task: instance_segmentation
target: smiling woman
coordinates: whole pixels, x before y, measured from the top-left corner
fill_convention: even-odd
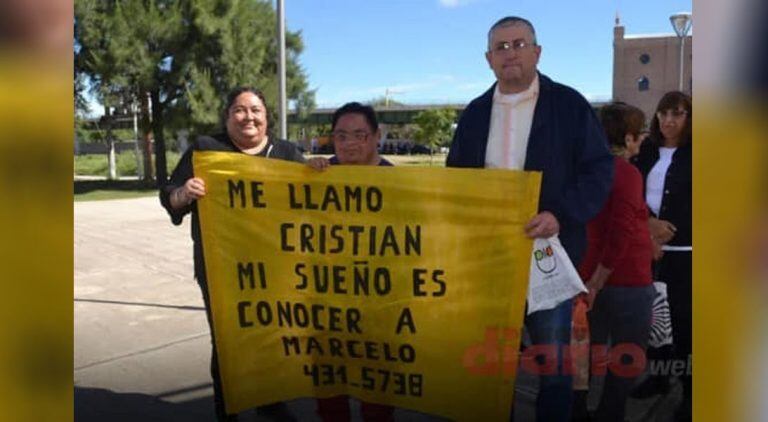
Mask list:
[[[299,162],[303,162],[304,158],[294,144],[283,140],[272,140],[268,135],[268,119],[264,97],[260,90],[252,87],[238,87],[230,92],[222,110],[222,126],[226,133],[199,137],[184,154],[172,174],[169,182],[160,189],[160,200],[175,225],[180,225],[185,215],[191,212],[192,218],[191,228],[194,247],[194,274],[199,284],[206,307],[209,325],[213,334],[210,306],[202,247],[201,234],[196,201],[206,195],[206,185],[204,180],[193,176],[192,155],[198,151],[223,151]],[[213,345],[211,372],[214,383],[214,398],[218,420],[232,420],[235,416],[226,414],[216,354],[215,341]],[[280,412],[281,408],[279,403],[264,410],[268,412]]]
[[[267,124],[267,117],[265,103],[263,96],[260,92],[244,90],[228,101],[229,106],[226,112],[226,130],[232,140],[239,149],[246,154],[255,155],[259,154],[268,145]]]

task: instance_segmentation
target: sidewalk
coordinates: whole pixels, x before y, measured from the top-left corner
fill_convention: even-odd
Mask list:
[[[212,393],[208,371],[210,343],[202,300],[192,274],[192,252],[188,226],[180,228],[171,225],[155,197],[137,199],[75,203],[75,287],[74,291],[75,333],[75,399],[77,420],[106,420],[104,412],[120,411],[126,420],[151,415],[161,420],[182,414],[194,420],[212,420],[213,414],[207,402]]]
[[[75,272],[74,289],[74,347],[75,421],[209,421],[214,420],[211,380],[209,374],[210,338],[199,288],[193,278],[192,249],[188,218],[181,227],[173,226],[156,197],[74,203]],[[628,409],[632,421],[649,420],[669,421],[655,415],[669,414],[674,394],[666,399],[629,402]],[[518,383],[516,421],[532,420],[535,379],[522,377]],[[314,400],[302,399],[291,402],[290,407],[299,420],[314,420]],[[396,420],[427,420],[423,416],[414,412],[397,411]],[[252,415],[246,420],[260,420]]]

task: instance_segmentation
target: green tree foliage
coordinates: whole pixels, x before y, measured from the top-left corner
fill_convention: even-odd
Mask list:
[[[193,135],[217,130],[223,98],[232,86],[251,85],[264,90],[271,116],[275,116],[277,96],[277,58],[276,15],[270,0],[75,0],[75,50],[76,78],[87,75],[96,98],[107,107],[126,107],[134,103],[140,105],[142,133],[146,136],[151,132],[155,140],[158,182],[165,180],[165,135],[175,130],[190,129]],[[286,85],[289,99],[301,99],[303,108],[314,107],[314,97],[308,94],[306,76],[298,61],[303,45],[300,32],[287,32],[286,37]]]
[[[309,117],[311,113],[316,107],[315,98],[316,90],[308,90],[298,94],[299,95],[288,106],[292,108],[295,115],[295,123],[288,125],[288,138],[293,140],[300,139],[308,139],[314,136],[312,130],[312,125],[308,123]]]
[[[74,101],[75,117],[76,121],[81,120],[91,112],[91,109],[85,96],[86,86],[85,75],[81,73],[76,73],[74,81]]]
[[[442,109],[430,109],[421,111],[414,117],[413,122],[416,126],[414,138],[418,143],[428,146],[433,151],[449,142],[453,133],[452,125],[456,122],[456,111],[448,108]]]

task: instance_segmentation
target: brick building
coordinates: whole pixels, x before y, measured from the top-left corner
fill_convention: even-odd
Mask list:
[[[674,34],[625,35],[625,29],[617,16],[614,33],[613,89],[612,96],[615,101],[622,101],[636,106],[644,111],[649,122],[659,100],[664,93],[679,89],[680,42],[678,37]],[[692,89],[692,35],[685,36],[683,91],[691,95]]]

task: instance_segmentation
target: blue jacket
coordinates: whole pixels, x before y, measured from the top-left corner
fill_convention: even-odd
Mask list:
[[[524,170],[543,171],[539,210],[553,212],[560,225],[560,239],[574,265],[578,265],[586,249],[586,223],[598,214],[609,194],[613,175],[613,157],[608,151],[606,139],[601,125],[590,105],[585,98],[572,88],[555,82],[539,73],[540,90],[536,105],[528,143]],[[447,167],[484,167],[495,83],[491,88],[467,106],[460,117],[446,163]]]

